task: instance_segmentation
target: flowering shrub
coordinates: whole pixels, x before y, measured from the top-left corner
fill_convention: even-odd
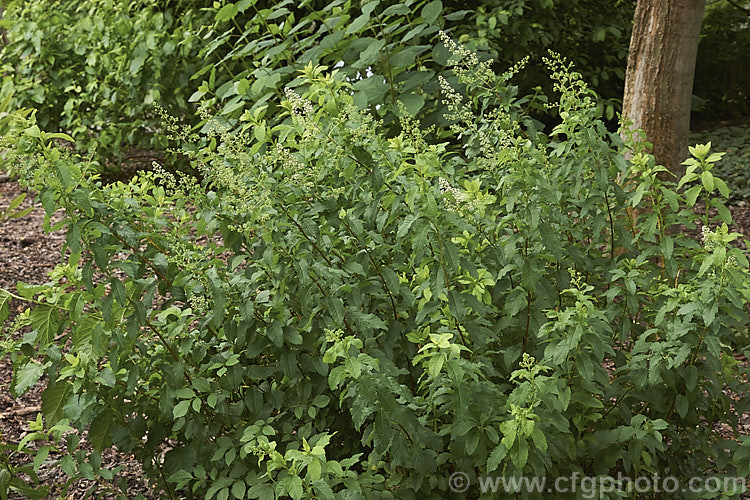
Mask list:
[[[356,105],[369,108],[391,133],[398,133],[398,106],[403,105],[426,124],[445,128],[440,92],[435,75],[444,73],[449,53],[437,40],[438,30],[454,31],[506,65],[532,53],[534,65],[545,48],[554,47],[576,60],[582,71],[606,99],[600,105],[610,120],[618,106],[616,96],[621,94],[633,6],[621,0],[576,0],[563,3],[546,0],[484,0],[470,4],[424,0],[346,2],[274,0],[215,1],[211,0],[171,0],[166,2],[103,0],[8,0],[3,17],[6,43],[1,46],[3,72],[13,76],[10,87],[0,89],[0,100],[9,97],[13,108],[37,107],[37,120],[44,130],[75,135],[78,150],[96,154],[102,163],[117,167],[131,159],[142,164],[144,154],[166,156],[159,116],[152,111],[155,103],[194,126],[201,124],[194,110],[198,104],[232,127],[262,135],[277,125],[277,104],[285,86],[295,87],[298,71],[308,64],[336,66],[352,81]],[[521,84],[522,94],[534,92],[545,69],[536,67]],[[544,109],[538,95],[527,103],[537,114]]]
[[[204,178],[174,177],[158,167],[125,183],[102,185],[87,162],[50,144],[47,135],[30,122],[23,134],[37,146],[25,155],[24,183],[37,191],[48,216],[63,207],[69,255],[50,275],[50,283],[0,292],[0,311],[6,316],[9,297],[18,296],[32,305],[12,326],[30,325],[32,333],[2,342],[14,361],[13,391],[21,394],[46,373],[50,382],[43,399],[43,431],[33,436],[47,441],[45,459],[56,460],[71,477],[97,478],[104,485],[113,473],[101,468],[100,452],[111,445],[137,456],[168,497],[243,498],[446,498],[452,471],[475,476],[584,475],[748,475],[750,440],[739,441],[737,415],[748,410],[747,385],[733,356],[735,331],[747,328],[748,260],[732,243],[742,236],[727,231],[726,187],[710,170],[718,158],[706,144],[693,147],[686,175],[678,184],[660,179],[660,168],[635,140],[625,145],[598,120],[592,93],[559,57],[548,58],[562,122],[547,136],[526,119],[509,80],[518,67],[500,76],[458,45],[450,45],[464,94],[441,82],[453,130],[447,142],[429,142],[428,132],[402,108],[398,135],[384,135],[381,123],[356,104],[344,74],[309,64],[279,106],[285,115],[272,134],[240,134],[213,120],[202,138],[172,122],[168,125]],[[699,197],[719,215],[705,218],[704,245],[678,230],[695,227],[691,208]],[[720,440],[711,425],[727,423],[737,440]],[[84,429],[94,449],[89,454],[77,445]]]

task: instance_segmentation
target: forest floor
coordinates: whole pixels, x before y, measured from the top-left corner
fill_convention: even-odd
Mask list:
[[[0,288],[15,292],[16,282],[21,281],[31,284],[40,284],[46,281],[47,274],[60,260],[60,253],[65,239],[64,230],[46,234],[42,228],[44,212],[40,204],[33,204],[30,195],[24,202],[22,207],[34,206],[33,211],[24,217],[0,222]],[[44,379],[27,393],[16,399],[7,391],[13,375],[8,357],[0,360],[0,443],[18,443],[29,431],[29,422],[34,420],[41,407],[41,395],[46,385]],[[141,494],[148,498],[157,498],[156,494],[146,481],[139,465],[132,456],[111,450],[103,454],[102,466],[112,468],[118,466],[123,466],[116,479],[124,479],[127,483],[127,496],[131,498]],[[114,498],[114,493],[107,493],[107,485],[81,480],[71,484],[63,498],[83,498],[87,494],[100,498]],[[730,206],[735,224],[733,230],[750,236],[750,205],[743,200]],[[0,179],[0,211],[6,208],[12,199],[23,191],[18,184],[7,179]],[[39,472],[40,478],[47,486],[66,482],[67,478],[61,469],[42,465]],[[750,412],[740,416],[742,434],[750,436]],[[26,305],[14,300],[11,304],[11,316],[5,324],[6,327],[16,314],[23,311]],[[717,424],[715,431],[722,436],[731,439],[731,429]],[[17,465],[30,462],[33,457],[16,455],[10,459]],[[59,487],[50,492],[49,498],[56,498],[63,492]],[[742,364],[748,362],[743,356],[737,355]],[[700,231],[695,231],[696,238]],[[19,496],[9,498],[24,498]]]

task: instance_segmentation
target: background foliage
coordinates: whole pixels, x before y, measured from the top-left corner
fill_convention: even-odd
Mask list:
[[[9,2],[3,21],[8,42],[2,49],[2,71],[13,76],[11,88],[4,86],[2,95],[11,97],[11,108],[36,108],[38,124],[47,130],[64,132],[79,137],[78,147],[90,153],[98,147],[105,159],[120,159],[134,149],[164,149],[164,142],[152,133],[159,123],[153,108],[154,103],[165,103],[174,113],[183,114],[189,112],[187,103],[189,78],[197,68],[198,41],[190,33],[208,19],[193,2],[164,2],[101,0],[86,1],[53,0],[33,2]]]
[[[540,93],[536,88],[544,80],[544,70],[538,61],[549,46],[577,60],[578,68],[602,95],[601,108],[610,120],[619,106],[633,5],[621,0],[561,2],[550,0],[497,0],[472,4],[423,0],[402,2],[296,1],[269,2],[254,0],[221,3],[195,0],[154,3],[139,1],[125,3],[115,0],[10,1],[3,23],[8,29],[8,44],[2,49],[3,71],[14,76],[11,92],[13,107],[37,107],[40,127],[77,136],[77,148],[90,152],[97,147],[102,159],[117,166],[144,148],[161,157],[165,147],[160,131],[159,117],[152,111],[155,103],[194,126],[200,123],[193,116],[197,104],[238,130],[250,126],[259,134],[276,124],[276,104],[284,86],[296,87],[296,73],[307,64],[338,66],[354,84],[355,99],[388,125],[390,135],[397,131],[398,101],[429,125],[445,128],[436,76],[443,73],[449,53],[436,40],[437,29],[454,30],[479,51],[496,58],[495,70],[503,71],[528,55],[532,65],[520,83],[521,95]],[[539,101],[530,100],[533,116],[544,119],[546,109]]]
[[[750,155],[750,129],[739,126],[729,126],[725,127],[719,127],[711,130],[692,133],[690,137],[692,143],[698,142],[702,143],[711,142],[713,149],[726,153],[716,167],[717,172],[731,187],[731,201],[738,202],[750,200]]]

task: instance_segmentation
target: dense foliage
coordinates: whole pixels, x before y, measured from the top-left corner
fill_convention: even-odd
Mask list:
[[[729,126],[727,127],[720,127],[710,130],[691,133],[690,142],[711,142],[714,149],[725,153],[721,161],[716,167],[716,172],[731,187],[731,201],[737,203],[750,200],[750,148],[750,127]]]
[[[478,497],[476,476],[599,475],[748,476],[750,440],[720,440],[710,424],[726,423],[737,434],[737,414],[748,411],[748,387],[733,356],[736,332],[747,330],[750,283],[746,253],[732,245],[741,235],[728,232],[727,187],[711,170],[721,156],[696,145],[680,183],[665,181],[638,139],[625,145],[600,122],[592,93],[558,56],[548,59],[562,121],[548,136],[534,128],[509,80],[519,67],[496,77],[489,65],[446,37],[444,41],[457,65],[452,80],[438,80],[452,126],[450,141],[434,141],[404,105],[396,107],[398,133],[373,117],[347,73],[308,64],[276,106],[279,125],[241,135],[220,119],[208,119],[203,137],[171,120],[166,126],[183,144],[203,180],[173,176],[157,166],[125,183],[101,184],[91,163],[56,145],[31,117],[23,119],[16,155],[25,185],[36,191],[49,217],[62,207],[70,255],[50,275],[50,283],[0,292],[0,318],[12,296],[34,304],[14,321],[13,328],[32,327],[20,340],[7,335],[2,345],[14,363],[13,391],[20,394],[47,375],[42,414],[19,449],[36,440],[41,446],[32,467],[53,459],[72,477],[95,478],[103,488],[114,472],[101,468],[101,451],[111,445],[135,454],[169,497],[242,498],[447,498],[449,474],[459,470],[473,480],[469,496]],[[699,198],[719,215],[703,215],[703,244],[673,229],[696,226],[691,208]],[[86,431],[94,451],[89,454],[70,430]]]
[[[132,147],[143,149],[163,149],[165,143],[152,133],[159,121],[152,104],[166,102],[173,113],[185,114],[189,112],[187,100],[190,77],[198,68],[199,40],[189,34],[210,19],[189,1],[166,2],[103,0],[77,1],[67,0],[11,1],[4,15],[8,43],[2,47],[2,71],[12,76],[11,85],[3,86],[3,98],[11,98],[11,108],[37,108],[37,122],[46,130],[71,134],[79,139],[79,148],[90,152],[99,147],[105,158],[114,159],[131,152]]]
[[[467,46],[493,57],[503,69],[514,61],[529,57],[529,65],[516,81],[523,95],[537,91],[540,86],[547,93],[551,90],[542,58],[550,48],[574,61],[583,78],[597,93],[597,103],[610,124],[621,109],[628,49],[635,2],[626,0],[488,0],[466,3],[471,12],[467,21],[456,26],[456,33]],[[540,114],[538,107],[534,112]]]
[[[8,43],[2,49],[3,72],[14,75],[11,84],[2,94],[12,96],[12,106],[38,109],[37,120],[42,129],[75,135],[78,149],[90,153],[96,149],[101,161],[116,165],[142,158],[142,149],[157,157],[165,155],[160,120],[152,105],[157,104],[190,125],[199,125],[194,109],[198,105],[233,128],[263,134],[277,124],[278,101],[306,64],[336,66],[351,80],[356,103],[384,121],[390,135],[397,134],[400,104],[440,134],[446,127],[436,75],[443,74],[449,53],[436,39],[438,29],[453,31],[496,60],[499,71],[531,55],[531,65],[520,85],[522,94],[541,95],[536,87],[547,80],[539,59],[550,46],[576,61],[579,69],[602,95],[600,106],[610,120],[619,108],[633,5],[621,0],[594,1],[496,0],[470,3],[427,0],[353,2],[349,0],[274,1],[248,0],[221,3],[205,0],[185,0],[165,2],[106,0],[17,0],[9,3],[4,20]],[[528,105],[538,119],[547,111],[539,100],[531,99]]]

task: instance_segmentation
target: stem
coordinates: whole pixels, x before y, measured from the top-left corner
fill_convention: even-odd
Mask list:
[[[611,259],[614,263],[615,242],[615,238],[614,223],[608,196],[608,192],[605,188],[604,192],[605,202],[607,206],[608,216],[610,224],[611,244]]]
[[[357,241],[357,238],[353,231],[350,227],[342,218],[342,222],[354,239],[355,244],[364,250],[376,271],[379,276],[382,283],[389,296],[393,311],[394,319],[398,320],[398,313],[396,308],[395,303],[394,297],[385,280],[381,272],[379,267],[366,247],[360,246]]]

